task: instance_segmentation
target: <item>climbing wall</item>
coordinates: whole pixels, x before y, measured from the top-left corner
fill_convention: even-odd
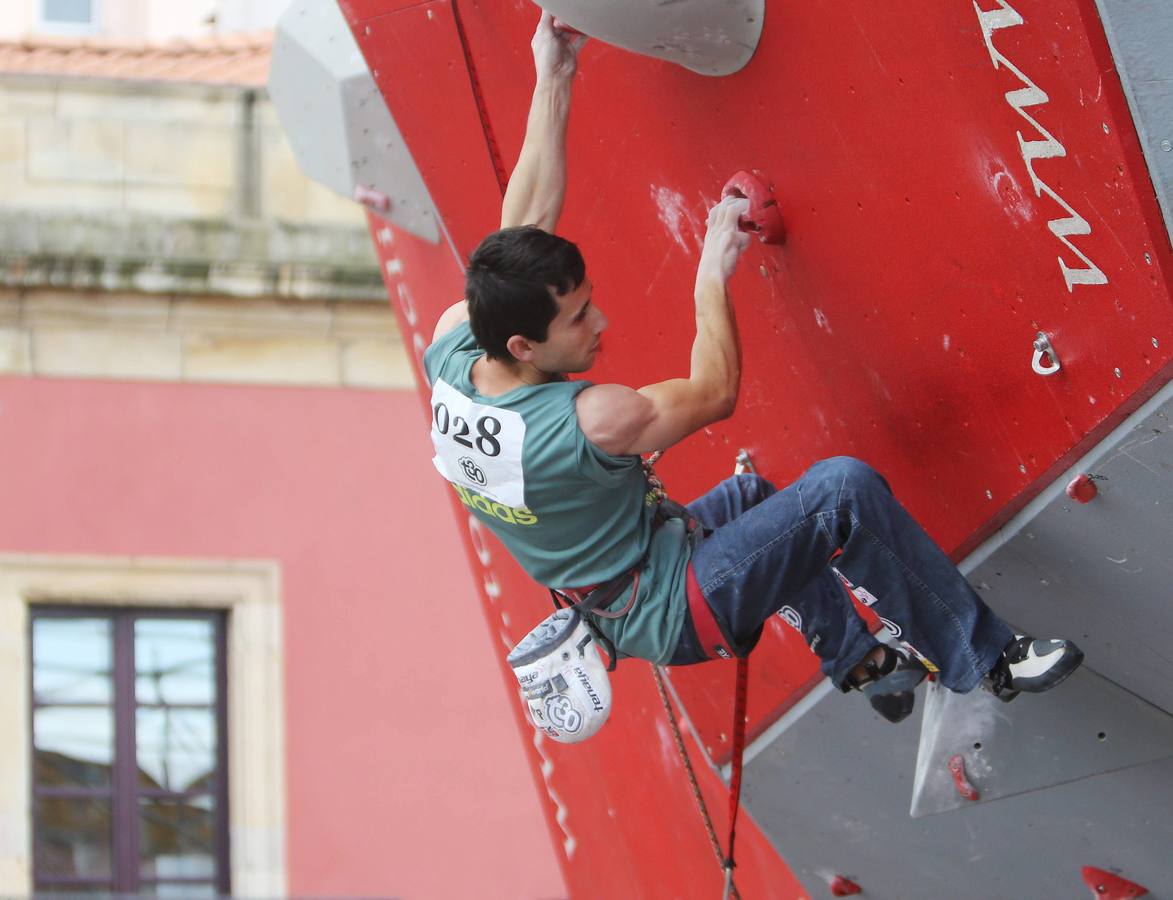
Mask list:
[[[854,879],[871,897],[944,896],[960,897],[1077,896],[1084,866],[1124,873],[1158,897],[1173,895],[1167,849],[1173,839],[1168,785],[1173,752],[1173,697],[1165,673],[1173,619],[1168,612],[1168,585],[1173,575],[1168,550],[1173,492],[1169,420],[1173,413],[1173,385],[1168,386],[1040,496],[1004,530],[1005,538],[965,561],[964,569],[990,605],[1020,628],[1043,634],[1057,623],[1087,651],[1089,664],[1046,697],[1021,696],[1007,706],[981,690],[963,696],[932,688],[924,693],[918,715],[894,730],[862,705],[821,696],[805,716],[779,720],[754,749],[746,770],[745,802],[752,816],[771,836],[815,896],[837,874]],[[1095,494],[1080,503],[1064,487],[1086,473],[1094,476]],[[835,811],[798,830],[793,824],[812,807]]]
[[[788,228],[784,247],[751,247],[732,283],[743,346],[745,379],[737,414],[669,452],[659,468],[673,496],[686,501],[730,473],[737,449],[749,448],[761,473],[783,484],[824,455],[855,454],[883,471],[906,506],[955,557],[996,562],[991,549],[1023,533],[1034,502],[1165,385],[1173,371],[1172,256],[1143,149],[1093,0],[909,0],[895,3],[768,3],[757,49],[743,70],[717,79],[594,41],[581,54],[569,135],[570,184],[559,232],[579,243],[611,328],[592,380],[645,384],[686,372],[693,327],[691,289],[707,210],[734,171],[758,168],[773,186]],[[747,898],[825,893],[834,874],[877,875],[868,896],[924,896],[950,872],[993,872],[970,896],[1071,896],[1079,875],[1052,875],[1003,894],[1003,881],[1032,872],[998,868],[1007,846],[1028,847],[1041,825],[1072,841],[1093,821],[1122,858],[1121,809],[1099,810],[1121,791],[1167,779],[1167,764],[1132,756],[1121,774],[1041,784],[1042,814],[1021,791],[933,812],[946,826],[908,824],[920,746],[916,724],[893,730],[859,709],[858,698],[819,695],[816,667],[795,633],[778,619],[753,657],[749,729],[754,744],[738,880]],[[371,217],[391,297],[418,357],[441,310],[460,297],[460,261],[498,224],[502,177],[520,148],[532,82],[529,42],[537,11],[528,3],[339,0],[342,10],[443,223],[435,243]],[[590,743],[570,748],[537,741],[530,752],[574,894],[661,897],[717,894],[721,882],[647,667],[636,661],[616,673],[613,721]],[[718,766],[729,757],[732,667],[716,663],[672,672],[671,683],[719,832],[724,817]],[[467,533],[466,552],[482,579],[484,609],[503,653],[546,613],[548,601],[452,498]],[[1022,562],[990,591],[992,603],[1013,622],[1062,626],[1062,604],[1037,604],[1032,563]],[[857,852],[890,820],[891,859],[916,858],[918,834],[932,833],[942,875],[884,869]],[[1136,694],[1144,680],[1124,678],[1126,647],[1092,640],[1087,679]],[[1140,486],[1084,521],[1109,530],[1130,517],[1129,502],[1165,489],[1168,465],[1159,461]],[[1163,596],[1125,613],[1131,633],[1173,622]],[[1079,607],[1089,633],[1121,582],[1109,579]],[[1012,748],[1031,732],[1026,713],[990,747]],[[1078,582],[1083,558],[1074,553],[1064,571]],[[1152,526],[1169,541],[1167,505]],[[1150,860],[1143,840],[1127,859]],[[1085,802],[1085,818],[1062,813]],[[815,859],[830,846],[842,856]]]

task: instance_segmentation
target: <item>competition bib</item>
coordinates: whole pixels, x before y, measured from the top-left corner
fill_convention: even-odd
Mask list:
[[[521,461],[526,425],[518,412],[476,403],[441,379],[436,379],[431,398],[431,436],[435,452],[432,462],[444,478],[510,507],[524,507],[525,485]]]

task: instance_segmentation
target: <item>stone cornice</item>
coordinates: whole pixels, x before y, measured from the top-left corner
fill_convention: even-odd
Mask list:
[[[0,284],[10,287],[43,287],[251,297],[263,296],[302,299],[375,300],[386,297],[366,228],[291,224],[271,220],[175,219],[142,213],[115,212],[98,215],[0,207]]]

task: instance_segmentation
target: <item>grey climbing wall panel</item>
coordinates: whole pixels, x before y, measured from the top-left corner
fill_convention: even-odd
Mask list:
[[[1150,403],[1146,410],[1085,458],[1080,468],[1096,476],[1097,496],[1087,504],[1079,504],[1060,491],[1033,510],[1032,518],[967,576],[995,611],[1019,628],[1039,635],[1058,631],[1078,641],[1087,654],[1087,666],[1167,712],[1173,713],[1173,678],[1168,677],[1173,661],[1173,384]]]
[[[421,238],[436,244],[440,235],[434,207],[420,173],[372,77],[366,63],[336,3],[313,0],[294,0],[280,19],[274,39],[268,90],[300,168],[310,177],[347,198],[363,201],[372,211]]]
[[[825,697],[751,762],[744,775],[744,806],[813,897],[830,897],[828,883],[838,873],[858,882],[871,900],[1030,898],[1071,898],[1088,896],[1079,874],[1083,865],[1118,871],[1149,889],[1154,899],[1173,896],[1173,868],[1170,864],[1173,827],[1173,758],[1139,765],[1024,794],[967,804],[966,808],[922,818],[908,816],[922,712],[894,727],[873,714],[859,695],[842,696],[836,692]],[[1044,698],[1020,698],[1013,703],[1044,703]]]
[[[716,3],[704,0],[590,0],[537,0],[538,4],[568,24],[607,43],[640,54],[666,60],[703,75],[720,76],[737,72],[751,60],[759,41],[765,14],[765,0],[726,0]]]
[[[1173,4],[1166,0],[1097,0],[1097,4],[1137,129],[1168,230],[1173,234]]]
[[[1021,696],[1008,705],[982,689],[963,696],[934,686],[923,693],[924,712],[910,814],[919,816],[965,808],[970,803],[958,790],[948,767],[950,759],[961,759],[968,780],[985,801],[1047,788],[1106,772],[1173,757],[1173,718],[1085,667],[1045,697]]]
[[[1173,614],[1173,389],[1170,383],[961,566],[987,602],[1008,621],[1031,634],[1072,636],[1088,654],[1084,668],[1048,696],[1022,696],[1008,706],[980,693],[959,697],[923,690],[915,717],[894,728],[870,711],[861,698],[830,693],[782,730],[773,730],[753,747],[745,776],[745,807],[814,896],[825,896],[835,874],[851,877],[873,898],[1078,897],[1087,891],[1079,876],[1082,865],[1115,871],[1147,887],[1154,898],[1173,897]],[[977,802],[961,799],[946,766],[954,754],[963,755],[969,780],[981,795]],[[1080,472],[1096,475],[1097,496],[1085,505],[1068,498],[1063,486]]]

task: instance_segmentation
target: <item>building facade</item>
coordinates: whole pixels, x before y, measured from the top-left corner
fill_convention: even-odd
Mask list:
[[[158,43],[176,39],[185,40],[217,34],[245,32],[270,28],[286,4],[283,0],[197,0],[185,3],[169,3],[164,0],[23,0],[3,6],[0,10],[0,39],[7,40],[49,35],[80,36],[114,39],[121,41]]]
[[[268,37],[227,33],[230,23],[255,29],[273,17],[266,4],[170,4],[107,0],[35,0],[0,13],[0,99],[0,642],[0,734],[0,895],[80,892],[251,896],[554,897],[564,892],[511,713],[463,559],[440,480],[430,478],[424,419],[360,209],[300,176],[264,94]],[[181,34],[188,39],[162,47],[149,41]]]

